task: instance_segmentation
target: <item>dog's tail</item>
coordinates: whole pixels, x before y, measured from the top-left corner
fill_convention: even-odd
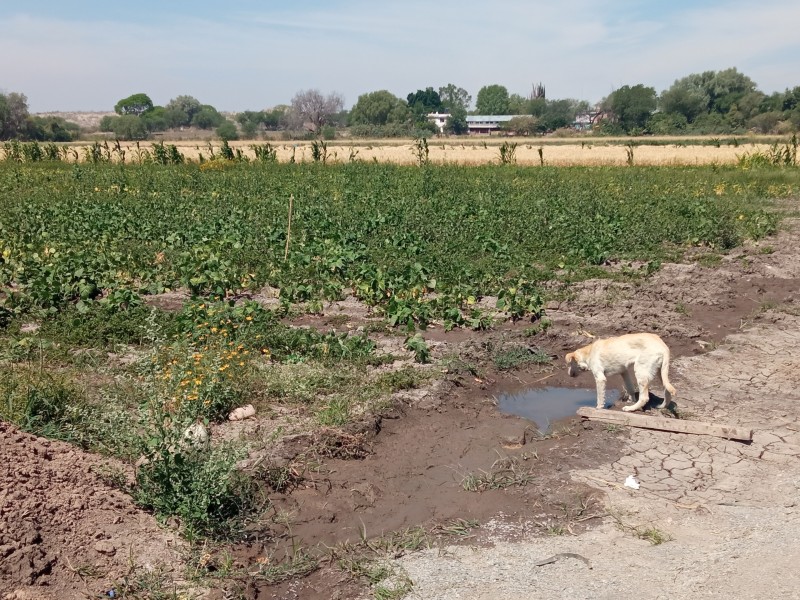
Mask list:
[[[670,359],[670,352],[668,348],[665,348],[660,372],[662,381],[665,391],[665,404],[670,404],[668,403],[676,398],[676,390],[670,383],[668,375]]]

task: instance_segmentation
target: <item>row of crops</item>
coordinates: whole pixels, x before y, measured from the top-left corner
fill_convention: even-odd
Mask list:
[[[635,259],[653,264],[694,244],[722,250],[775,231],[776,221],[768,200],[797,193],[800,183],[796,169],[749,170],[711,167],[544,168],[435,166],[409,167],[368,163],[332,164],[254,164],[213,161],[202,164],[158,165],[0,163],[0,300],[4,311],[56,310],[66,304],[128,306],[140,302],[142,296],[184,287],[199,297],[223,297],[273,286],[285,304],[339,299],[348,292],[385,313],[392,323],[418,327],[436,318],[460,326],[474,318],[474,302],[484,296],[498,296],[498,307],[516,316],[535,314],[541,309],[540,284],[548,279],[581,277],[611,259]]]

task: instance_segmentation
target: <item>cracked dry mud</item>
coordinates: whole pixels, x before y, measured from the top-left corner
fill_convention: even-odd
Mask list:
[[[751,445],[711,437],[635,429],[626,430],[622,456],[608,465],[572,472],[572,479],[606,492],[607,517],[601,527],[573,536],[536,537],[524,535],[527,523],[518,523],[522,540],[508,543],[506,535],[496,535],[492,547],[453,546],[404,557],[396,562],[414,581],[413,598],[428,600],[482,600],[516,598],[800,598],[800,405],[800,313],[793,299],[775,307],[755,302],[753,318],[742,319],[740,330],[721,339],[711,352],[674,359],[672,380],[678,391],[678,407],[686,418],[753,428],[754,434]],[[635,324],[643,313],[625,305],[587,310],[598,288],[631,298],[631,305],[650,305],[648,318],[656,320],[665,315],[658,328],[665,337],[672,335],[707,340],[715,333],[701,323],[679,325],[668,305],[677,301],[696,308],[712,295],[729,295],[731,305],[754,298],[736,297],[735,284],[794,293],[800,268],[800,224],[794,219],[772,242],[776,250],[770,254],[750,254],[744,262],[739,251],[727,256],[708,282],[682,276],[698,267],[671,264],[637,293],[605,283],[588,283],[585,292],[557,320],[607,331],[648,328],[650,323]],[[577,553],[592,561],[592,570],[578,560],[563,559],[537,567],[535,563],[559,553]],[[670,297],[652,292],[667,280],[675,293]],[[642,486],[636,491],[621,485],[632,474]],[[664,535],[669,541],[653,546],[646,535]],[[736,271],[745,262],[744,273]]]

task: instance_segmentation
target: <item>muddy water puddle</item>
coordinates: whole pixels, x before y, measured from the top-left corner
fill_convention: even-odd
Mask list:
[[[577,388],[547,387],[523,390],[512,393],[502,393],[497,396],[498,409],[504,413],[519,416],[534,422],[541,433],[546,433],[554,422],[574,415],[579,407],[594,407],[596,403],[596,389]],[[606,406],[609,406],[619,398],[619,390],[606,390]]]

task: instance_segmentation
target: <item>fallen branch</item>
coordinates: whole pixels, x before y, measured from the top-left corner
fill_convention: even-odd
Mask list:
[[[681,433],[707,435],[728,439],[748,442],[752,441],[753,430],[749,429],[727,425],[723,425],[677,419],[670,419],[622,412],[604,409],[598,409],[587,407],[578,408],[577,415],[589,420],[641,428]]]

